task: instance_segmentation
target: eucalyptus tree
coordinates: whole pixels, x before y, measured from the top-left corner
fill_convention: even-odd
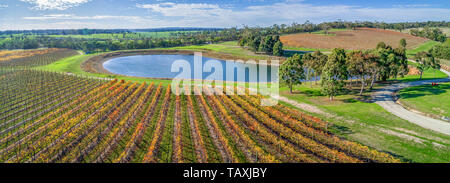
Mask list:
[[[330,97],[330,100],[333,100],[333,97],[337,95],[339,91],[343,88],[346,79],[348,79],[348,72],[346,62],[346,54],[344,49],[339,48],[335,48],[332,52],[323,68],[321,78],[322,92]]]
[[[361,87],[359,95],[363,95],[362,94],[366,85],[366,80],[368,76],[372,75],[372,79],[373,78],[375,77],[373,72],[376,72],[376,61],[377,57],[369,52],[370,51],[363,51],[357,50],[359,51],[353,51],[347,54],[347,64],[348,70],[350,75],[359,77],[360,79]]]
[[[323,68],[326,63],[328,59],[328,56],[319,51],[315,51],[312,55],[315,61],[313,62],[312,67],[314,71],[314,78],[316,78],[315,82],[316,81],[317,83],[317,77],[321,75],[322,73]]]
[[[305,68],[306,72],[305,77],[306,75],[306,80],[310,81],[311,77],[313,77],[313,73],[314,71],[313,67],[315,60],[314,55],[313,57],[312,53],[305,53],[302,58]],[[310,83],[312,83],[311,81]]]
[[[283,43],[280,41],[278,41],[274,44],[273,49],[273,55],[278,56],[283,56],[284,52],[283,51]]]
[[[279,77],[281,82],[288,85],[291,94],[293,91],[293,86],[299,84],[301,84],[303,79],[305,79],[305,77],[302,58],[299,54],[295,54],[284,61],[282,65],[280,66],[279,71]]]
[[[399,47],[404,48],[406,48],[407,44],[406,40],[403,38],[399,41]]]
[[[406,54],[406,49],[404,48],[395,48],[395,49],[390,46],[385,44],[384,42],[379,42],[374,52],[375,52],[378,58],[378,71],[378,75],[382,81],[386,81],[387,79],[391,77],[395,77],[395,78],[399,75],[404,76],[408,71],[408,66]]]
[[[420,79],[422,79],[423,74],[424,70],[428,69],[429,68],[440,68],[440,64],[439,60],[435,59],[432,54],[431,54],[427,52],[418,52],[415,56],[415,60],[417,63],[417,69],[419,70],[420,74]]]
[[[314,53],[307,53],[303,56],[303,60],[306,67],[308,71],[308,77],[313,77],[316,84],[317,84],[317,78],[322,74],[322,70],[327,61],[328,57],[328,56],[324,54],[319,51],[315,51]]]

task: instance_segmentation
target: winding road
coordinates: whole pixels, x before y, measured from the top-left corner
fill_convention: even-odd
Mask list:
[[[431,84],[431,82],[439,83],[442,82],[450,82],[450,76],[450,72],[441,69],[441,71],[447,74],[449,78],[441,79],[425,80],[409,82],[394,84],[386,87],[376,92],[372,96],[373,100],[379,105],[389,112],[399,117],[424,128],[430,129],[434,131],[449,135],[450,135],[450,122],[444,122],[446,121],[436,119],[421,115],[417,113],[412,112],[404,108],[400,105],[395,102],[393,98],[393,94],[397,91],[401,89],[420,85]]]

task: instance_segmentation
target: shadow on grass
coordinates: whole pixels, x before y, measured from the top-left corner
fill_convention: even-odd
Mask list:
[[[356,98],[355,99],[365,103],[373,103],[374,101],[371,95],[361,95],[363,96],[359,96]]]
[[[333,125],[329,127],[330,131],[336,135],[341,135],[339,136],[345,135],[354,134],[355,132],[351,130],[351,129],[347,127],[334,124]],[[414,163],[414,161],[398,154],[393,153],[388,151],[380,151],[386,153],[393,156],[394,157],[401,160],[403,162],[410,163]]]
[[[296,54],[298,54],[302,55],[313,51],[306,51],[290,50],[282,50],[285,52],[283,53],[285,57],[291,57]]]
[[[330,129],[333,133],[343,135],[353,134],[354,133],[351,129],[347,127],[334,124],[331,127],[330,125]]]
[[[309,97],[314,96],[324,96],[320,90],[306,90],[304,91],[301,92],[305,94]]]
[[[358,101],[358,100],[351,98],[347,98],[349,99],[343,99],[342,102],[347,103],[354,103]]]
[[[415,163],[413,160],[406,158],[403,156],[387,151],[380,151],[386,153],[396,158],[401,160],[402,162],[407,163]]]
[[[408,88],[403,89],[399,94],[401,99],[407,99],[420,97],[428,95],[438,95],[448,92],[445,90],[450,90],[450,84],[441,84],[437,86],[425,85]]]

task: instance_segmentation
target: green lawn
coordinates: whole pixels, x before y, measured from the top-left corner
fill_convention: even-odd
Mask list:
[[[311,51],[315,51],[328,52],[332,51],[329,49],[322,49],[308,48],[298,47],[284,46],[283,49],[286,50],[302,51],[307,51],[305,52]]]
[[[422,112],[428,113],[440,116],[445,116],[450,117],[450,83],[443,83],[436,86],[425,85],[413,87],[403,89],[398,92],[400,101],[405,105],[412,108]]]
[[[168,48],[164,48],[162,49],[175,50],[182,50],[203,51],[212,51],[220,53],[226,54],[243,59],[266,60],[270,60],[271,57],[270,57],[266,55],[258,55],[249,50],[243,48],[237,45],[237,41],[232,41],[228,42],[225,42],[217,44],[196,45],[188,46],[174,47]]]
[[[347,29],[343,28],[345,29],[332,29],[328,30],[328,34],[326,34],[324,30],[320,30],[318,31],[312,32],[312,34],[316,34],[330,36],[334,36],[336,35],[331,32],[344,31],[350,30],[351,29]]]
[[[353,95],[338,95],[335,100],[330,102],[327,96],[320,95],[320,86],[316,85],[312,86],[308,83],[295,87],[297,94],[289,94],[287,86],[280,88],[281,95],[298,102],[311,104],[326,112],[328,114],[313,114],[300,109],[302,111],[329,121],[334,124],[331,130],[335,133],[352,140],[382,151],[388,152],[399,158],[407,162],[450,162],[450,136],[434,132],[408,122],[386,111],[377,104],[359,101],[357,96]],[[370,93],[365,92],[363,99],[370,98]],[[292,107],[290,104],[284,104]]]
[[[428,41],[420,45],[414,49],[411,49],[406,51],[407,55],[408,58],[412,59],[416,53],[423,51],[427,52],[434,46],[440,44],[439,42],[433,41]]]
[[[446,78],[449,76],[439,70],[432,69],[428,69],[424,71],[422,78],[422,80],[432,79],[441,78]],[[402,78],[397,78],[398,81],[405,82],[415,81],[420,79],[420,76],[418,75],[408,75]]]
[[[430,68],[423,71],[422,80],[432,79],[441,78],[445,78],[449,77],[443,72],[442,71]],[[407,75],[403,77],[404,78],[399,77],[395,79],[390,79],[390,81],[393,81],[408,82],[420,80],[420,75]],[[416,63],[409,61],[408,64],[413,66],[417,66],[417,63]]]

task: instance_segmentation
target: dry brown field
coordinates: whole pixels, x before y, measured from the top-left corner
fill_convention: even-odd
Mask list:
[[[355,30],[338,31],[329,33],[333,35],[327,35],[304,33],[294,34],[282,36],[281,40],[285,46],[294,47],[325,49],[341,48],[354,50],[359,49],[371,49],[376,47],[377,43],[382,41],[389,45],[396,47],[398,46],[400,39],[404,38],[407,42],[407,48],[412,49],[425,42],[429,39],[413,36],[408,34],[387,30],[371,28],[359,28]]]
[[[57,48],[49,48],[51,49],[46,49],[28,50],[0,50],[0,61],[5,61],[13,59],[23,58],[28,57],[50,53],[54,52],[58,50]]]

